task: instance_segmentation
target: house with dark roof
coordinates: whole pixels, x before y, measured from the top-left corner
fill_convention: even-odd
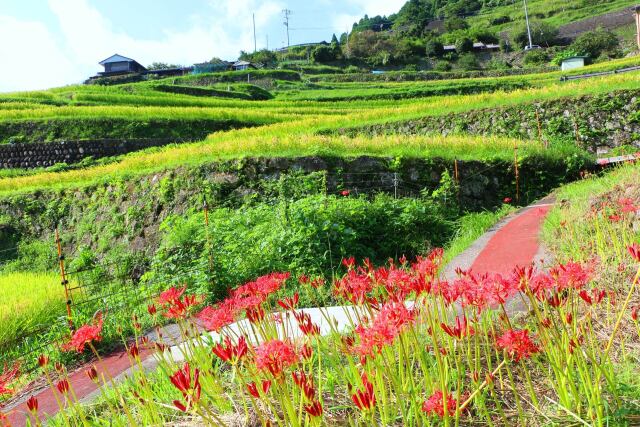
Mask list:
[[[237,61],[232,65],[232,69],[235,71],[242,71],[252,69],[258,69],[259,67],[258,65],[247,61]]]
[[[136,61],[118,54],[116,54],[98,63],[104,67],[105,71],[98,74],[104,77],[133,73],[143,73],[147,71],[147,69]]]

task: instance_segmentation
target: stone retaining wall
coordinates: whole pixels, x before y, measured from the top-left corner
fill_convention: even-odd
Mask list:
[[[29,168],[46,167],[61,163],[71,164],[76,163],[87,157],[100,158],[120,155],[148,148],[166,145],[177,141],[170,139],[138,139],[124,140],[104,139],[100,140],[66,141],[45,143],[13,144],[6,144],[0,145],[0,168]]]

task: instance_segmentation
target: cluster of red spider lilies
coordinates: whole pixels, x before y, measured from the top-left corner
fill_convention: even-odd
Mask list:
[[[126,347],[134,368],[135,386],[117,387],[108,409],[114,417],[123,416],[127,423],[165,422],[178,414],[197,416],[204,424],[225,425],[225,412],[234,409],[265,425],[312,425],[335,422],[422,425],[459,422],[464,417],[493,424],[523,422],[531,412],[543,413],[552,405],[565,416],[598,423],[607,417],[606,409],[621,404],[614,388],[616,373],[613,360],[626,352],[614,346],[621,326],[630,322],[637,327],[639,307],[631,305],[639,276],[635,277],[622,303],[610,292],[592,286],[596,265],[571,262],[553,267],[547,272],[537,272],[531,267],[518,268],[509,276],[458,271],[456,280],[446,281],[439,278],[443,253],[439,249],[410,263],[404,259],[379,268],[366,261],[359,267],[352,258],[342,261],[347,272],[331,286],[336,299],[345,303],[343,325],[333,319],[334,310],[322,309],[320,321],[298,307],[299,293],[283,296],[289,273],[272,273],[232,290],[224,301],[199,309],[205,296],[188,295],[185,288],[169,288],[147,307],[149,314],[171,319],[179,325],[185,341],[179,361],[164,342],[138,338]],[[58,364],[50,370],[47,356],[40,356],[39,363],[52,389],[56,391],[67,424],[90,424],[90,413],[78,402],[64,367]],[[176,394],[168,405],[157,400],[151,380],[140,366],[140,352],[140,348],[156,348],[156,355]],[[87,347],[100,357],[93,344],[101,339],[103,316],[77,330],[64,348],[83,353]],[[8,386],[20,371],[16,364],[0,375],[0,394],[11,394]],[[99,386],[113,381],[93,365],[86,373]],[[298,286],[327,287],[322,279],[301,276]],[[525,317],[509,311],[504,304],[513,299],[521,300]],[[32,396],[27,405],[36,424],[40,424],[37,399]],[[640,263],[640,245],[629,246],[627,254]],[[597,331],[602,327],[609,331],[606,340]],[[321,320],[328,329],[322,335]],[[202,334],[203,328],[213,334]]]

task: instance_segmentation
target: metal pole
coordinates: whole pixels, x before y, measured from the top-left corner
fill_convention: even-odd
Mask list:
[[[66,302],[67,317],[67,321],[69,326],[70,331],[74,332],[73,319],[72,321],[71,301],[69,287],[69,280],[68,282],[65,266],[65,258],[63,254],[62,249],[60,237],[58,227],[55,230],[55,239],[57,250],[61,280],[61,284],[64,286]]]
[[[289,16],[291,13],[291,11],[287,9],[284,9],[283,12],[285,20],[284,24],[286,28],[287,36],[287,48],[291,47],[290,46],[289,24]]]
[[[523,0],[524,4],[524,8],[526,21],[528,35],[529,43],[529,49],[532,49],[533,45],[530,24],[529,20],[528,11],[526,0]]]
[[[252,15],[253,19],[253,24],[254,42],[254,53],[257,52],[257,41],[256,34],[255,17],[255,13]]]

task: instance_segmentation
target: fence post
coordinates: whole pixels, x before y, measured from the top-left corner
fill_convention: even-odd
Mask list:
[[[519,175],[518,154],[518,149],[517,144],[514,144],[514,164],[515,178],[516,190],[515,199],[516,197],[516,202],[519,203],[520,190],[519,181]]]
[[[61,241],[58,227],[55,230],[55,239],[57,250],[59,266],[61,280],[61,284],[64,286],[66,302],[67,318],[69,328],[73,333],[74,329],[71,308],[71,300],[69,288],[69,283],[65,267],[65,257],[62,251]]]
[[[211,278],[213,271],[213,257],[211,243],[209,225],[209,209],[207,201],[205,196],[203,196],[203,208],[205,224],[205,231],[207,250],[208,257],[209,263],[209,279],[211,282]]]

